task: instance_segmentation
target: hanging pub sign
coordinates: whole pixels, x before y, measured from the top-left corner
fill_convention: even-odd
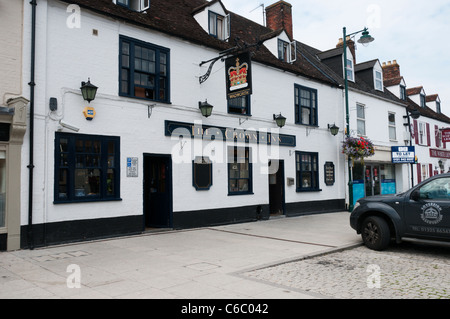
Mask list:
[[[244,53],[239,55],[231,57],[225,60],[226,81],[227,91],[227,98],[228,100],[239,97],[246,96],[252,94],[251,69],[251,62],[250,53]]]
[[[450,141],[450,129],[448,128],[442,130],[442,142],[445,143],[449,143]]]

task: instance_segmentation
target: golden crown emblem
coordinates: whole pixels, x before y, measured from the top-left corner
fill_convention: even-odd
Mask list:
[[[236,67],[230,67],[228,71],[229,78],[230,82],[230,90],[235,90],[243,88],[248,86],[247,80],[248,64],[246,63],[240,64],[239,62],[239,58],[236,58]]]

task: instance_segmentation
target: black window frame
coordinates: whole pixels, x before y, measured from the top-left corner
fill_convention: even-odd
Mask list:
[[[55,132],[55,155],[54,200],[54,204],[63,203],[93,202],[102,201],[112,201],[121,200],[120,195],[120,137],[112,136],[93,135]],[[99,179],[100,183],[99,190],[99,194],[93,195],[77,195],[76,190],[76,170],[100,170],[100,175]],[[95,141],[100,143],[100,152],[94,154],[92,150],[90,152],[86,150],[86,141]],[[66,170],[66,196],[62,196],[63,192],[60,192],[60,181],[63,177],[61,172]],[[98,154],[97,164],[88,165],[87,156]],[[76,150],[77,141],[83,141],[83,151]],[[108,181],[108,170],[114,170],[114,178]],[[77,162],[77,156],[81,157],[85,156],[84,165]],[[114,153],[109,153],[109,143],[113,143]],[[63,139],[67,140],[67,146],[64,150],[61,141]]]
[[[228,195],[253,195],[253,183],[252,149],[249,147],[229,146],[227,150],[228,154],[227,158],[228,158],[227,168],[228,174]],[[232,181],[236,181],[235,185],[239,185],[239,180],[248,180],[248,189],[246,190],[239,191],[232,190]],[[241,177],[241,173],[240,164],[245,164],[248,160],[248,177]],[[231,170],[237,171],[233,169],[232,165],[237,165],[238,169],[239,177],[231,177]],[[241,152],[244,152],[244,163],[238,161],[238,157]]]
[[[116,3],[116,4],[127,8],[130,9],[130,0],[117,0]]]
[[[116,5],[118,5],[126,8],[130,10],[138,12],[142,12],[142,10],[144,10],[149,7],[149,1],[146,6],[144,2],[143,4],[143,0],[116,0]]]
[[[170,50],[171,49],[125,36],[120,36],[119,41],[119,95],[121,96],[165,103],[170,103]],[[136,45],[142,50],[154,51],[155,55],[154,60],[154,72],[141,70],[137,69],[136,64],[136,58],[141,60],[152,61],[148,59],[146,60],[142,57],[136,57]],[[153,87],[140,84],[135,86],[135,80],[136,74],[140,74],[142,76],[148,75],[154,77],[154,83]],[[135,88],[137,87],[145,90],[153,88],[154,94],[154,98],[140,96],[136,95]],[[124,44],[128,44],[128,55],[124,50]],[[164,93],[164,97],[161,99],[161,89]],[[165,64],[163,63],[162,56],[165,55]],[[161,72],[165,66],[165,73]],[[128,62],[126,62],[127,56],[128,58]],[[161,87],[163,83],[165,87]]]
[[[424,94],[420,94],[420,104],[422,108],[425,108],[426,106],[426,96]]]
[[[251,116],[251,96],[249,95],[245,95],[247,96],[243,96],[227,100],[227,106],[229,115],[230,114],[242,115]],[[246,101],[243,103],[247,104],[245,106],[239,105],[233,105],[234,100],[235,101],[239,103],[238,99],[242,101]],[[236,112],[231,109],[240,110],[242,111],[240,112]]]
[[[318,90],[300,85],[296,84],[295,83],[294,92],[295,116],[295,123],[301,125],[316,127],[318,126]],[[301,92],[303,91],[308,92],[310,96],[309,101],[310,106],[302,105],[302,99]],[[309,123],[303,123],[302,110],[305,109],[309,109]],[[315,102],[313,97],[315,94]]]
[[[400,86],[400,99],[405,101],[407,100],[406,87],[407,86],[401,85]]]
[[[318,192],[323,191],[320,189],[319,170],[319,153],[314,152],[310,152],[296,151],[296,155],[295,159],[296,163],[296,192]],[[302,184],[302,174],[307,172],[311,173],[311,186],[306,186]],[[302,162],[302,155],[310,156],[310,162]],[[311,166],[309,170],[303,169],[303,163],[307,163]],[[315,171],[314,168],[314,158],[315,160]]]

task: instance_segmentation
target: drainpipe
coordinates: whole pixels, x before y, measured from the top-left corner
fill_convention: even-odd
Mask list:
[[[30,74],[31,78],[30,82],[28,83],[30,87],[30,119],[29,162],[28,168],[29,170],[29,188],[28,211],[28,218],[27,237],[28,245],[31,250],[34,249],[33,226],[32,218],[33,216],[33,181],[34,159],[34,105],[35,99],[34,95],[35,91],[35,58],[36,36],[36,12],[37,0],[31,0],[30,3],[32,5],[31,46],[31,70]]]

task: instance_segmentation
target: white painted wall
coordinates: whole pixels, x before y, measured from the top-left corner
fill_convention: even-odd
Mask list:
[[[0,35],[0,57],[1,65],[0,88],[0,105],[5,106],[8,99],[22,95],[22,80],[21,75],[22,65],[22,61],[21,57],[22,53],[22,1],[14,1],[0,0],[0,8],[1,12],[0,25],[1,34]]]
[[[82,10],[80,28],[68,29],[66,21],[70,14],[66,12],[67,5],[56,1],[40,0],[38,7],[36,87],[35,144],[34,223],[45,223],[96,218],[141,215],[143,211],[143,153],[169,154],[179,151],[179,140],[164,136],[164,121],[169,120],[193,123],[199,121],[211,126],[239,128],[239,116],[228,114],[225,88],[224,63],[217,62],[208,81],[200,85],[197,78],[205,73],[209,65],[199,66],[200,62],[216,57],[219,52],[163,34],[139,28]],[[318,152],[321,192],[307,193],[297,193],[294,186],[286,187],[286,203],[344,198],[346,189],[343,157],[340,153],[340,142],[343,138],[343,132],[337,137],[332,137],[326,125],[336,123],[339,127],[344,128],[343,99],[341,90],[258,64],[253,62],[253,92],[251,104],[252,116],[240,127],[261,130],[277,129],[272,115],[281,113],[289,119],[281,133],[297,136],[297,148],[280,148],[280,153],[271,157],[285,159],[285,177],[295,177],[295,150]],[[53,204],[54,178],[54,137],[61,119],[80,128],[80,134],[121,136],[121,201],[65,204]],[[158,45],[170,49],[170,67],[171,105],[122,97],[118,97],[119,77],[119,34]],[[173,211],[183,211],[264,204],[268,204],[268,176],[259,172],[265,161],[253,164],[253,195],[228,196],[228,174],[226,162],[214,164],[213,186],[208,192],[197,192],[192,186],[192,163],[173,164]],[[294,83],[317,89],[319,102],[319,127],[315,128],[294,125]],[[88,80],[99,87],[96,100],[90,103],[96,110],[96,118],[90,122],[85,119],[81,111],[88,104],[83,100],[79,89],[82,81]],[[24,70],[29,70],[30,34],[30,5],[25,0]],[[326,161],[333,161],[336,167],[336,185],[329,187],[324,185],[323,166]],[[137,157],[139,161],[139,178],[126,177],[126,157]],[[203,119],[198,109],[198,102],[206,100],[214,106],[213,117]],[[22,185],[28,185],[27,169],[28,145],[27,141],[23,148]],[[58,99],[58,111],[50,112],[48,103],[51,96]],[[23,224],[27,223],[27,205],[23,203],[21,215]],[[195,141],[188,141],[183,151],[190,150]],[[23,187],[22,197],[26,202],[28,187]],[[148,119],[148,105],[154,105],[152,115]],[[24,71],[24,84],[30,76]],[[93,28],[99,31],[97,37],[92,34]],[[220,143],[215,149],[223,148],[224,143]],[[192,151],[191,160],[198,154]],[[250,145],[255,152],[257,145]]]

